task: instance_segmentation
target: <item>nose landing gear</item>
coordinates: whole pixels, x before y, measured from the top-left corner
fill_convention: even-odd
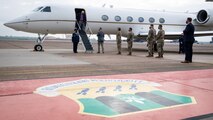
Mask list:
[[[43,51],[43,46],[39,44],[38,44],[34,46],[34,51]]]
[[[36,41],[36,45],[34,47],[34,51],[44,51],[43,48],[43,46],[41,44],[44,42],[45,38],[48,34],[45,34],[42,38],[40,34],[38,34],[38,39]]]

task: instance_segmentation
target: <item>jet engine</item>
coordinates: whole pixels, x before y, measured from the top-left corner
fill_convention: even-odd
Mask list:
[[[206,10],[202,9],[204,10],[200,10],[197,15],[197,22],[200,24],[207,26],[213,26],[213,8],[212,10],[208,9]]]

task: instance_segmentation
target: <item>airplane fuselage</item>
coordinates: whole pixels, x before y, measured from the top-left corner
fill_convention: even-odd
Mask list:
[[[32,33],[49,34],[47,33],[54,34],[71,34],[76,26],[76,9],[83,9],[86,13],[87,21],[86,30],[91,33],[96,34],[101,26],[106,34],[116,34],[118,26],[122,29],[124,37],[131,26],[135,35],[141,34],[142,35],[147,35],[149,28],[150,24],[158,25],[162,24],[167,34],[171,34],[175,33],[181,34],[186,25],[185,22],[187,17],[192,17],[194,21],[194,24],[196,28],[196,31],[202,31],[213,30],[213,26],[205,26],[196,22],[196,14],[184,13],[176,12],[154,11],[150,11],[135,9],[131,10],[127,9],[101,8],[81,7],[56,5],[51,6],[43,6],[43,10],[45,7],[49,7],[51,10],[47,12],[42,11],[42,9],[32,12],[22,17],[16,19],[5,24],[7,26],[19,31],[23,31]],[[157,29],[157,26],[154,27]]]

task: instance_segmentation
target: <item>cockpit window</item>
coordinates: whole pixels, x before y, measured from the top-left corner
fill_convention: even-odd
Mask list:
[[[45,8],[40,11],[42,12],[51,12],[51,7],[50,6],[46,6]]]
[[[39,7],[33,10],[35,12],[39,11],[43,8],[45,7]]]

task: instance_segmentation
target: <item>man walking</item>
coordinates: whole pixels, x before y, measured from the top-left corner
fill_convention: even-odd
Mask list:
[[[77,51],[79,40],[79,34],[77,33],[77,29],[75,29],[73,34],[72,35],[73,51],[75,53],[79,53]]]
[[[127,55],[132,55],[132,48],[133,44],[134,34],[132,31],[132,28],[129,28],[129,31],[127,36],[128,50],[129,54]]]
[[[97,32],[98,42],[98,52],[96,53],[100,53],[100,45],[102,49],[102,53],[104,53],[104,44],[103,46],[104,42],[104,34],[102,30],[102,28],[100,28],[98,34]]]
[[[121,53],[121,43],[122,45],[121,41],[122,43],[121,38],[122,35],[121,28],[118,28],[117,34],[116,35],[116,39],[117,43],[118,53],[116,54],[120,55]]]
[[[159,29],[158,33],[156,37],[157,42],[157,46],[158,56],[155,58],[163,58],[163,51],[164,41],[165,31],[163,29],[162,25],[159,25],[158,28]]]
[[[155,42],[153,42],[155,38],[155,33],[152,23],[149,28],[150,28],[149,32],[148,33],[147,42],[148,52],[148,56],[145,57],[153,57],[153,53],[154,55],[153,50],[153,43]]]
[[[192,18],[188,17],[190,18],[187,18],[187,22],[186,20],[187,25],[184,31],[183,30],[184,37],[184,41],[185,57],[185,61],[180,62],[183,63],[192,63],[192,57],[193,51],[192,47],[193,49],[193,44],[195,40],[194,36],[194,32],[195,30],[194,25],[190,22],[192,22]]]

